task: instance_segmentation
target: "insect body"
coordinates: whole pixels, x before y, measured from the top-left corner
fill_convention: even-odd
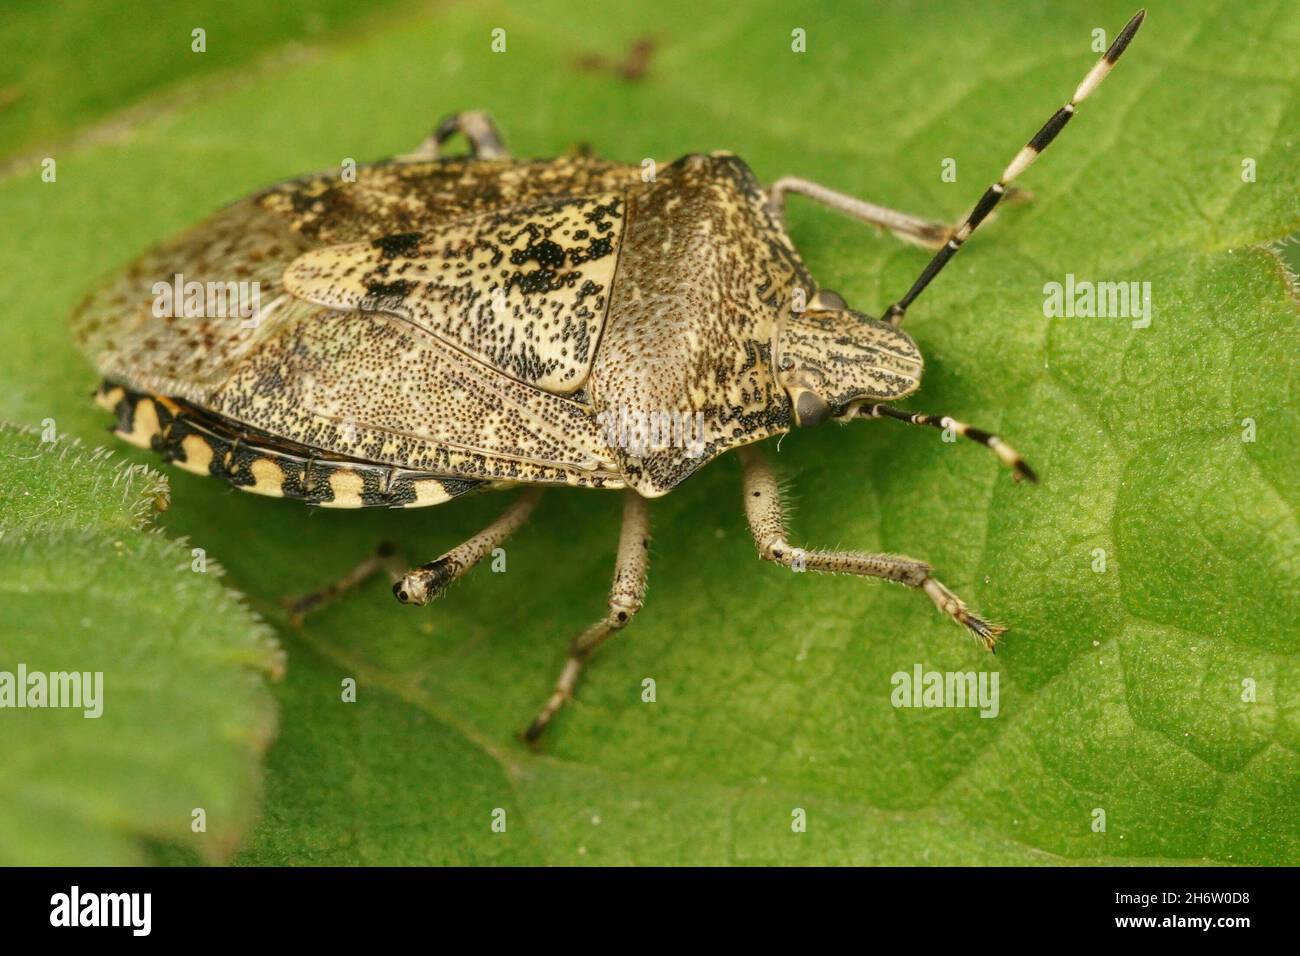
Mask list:
[[[955,229],[862,201],[792,176],[764,189],[741,159],[726,153],[685,156],[646,181],[640,167],[584,157],[522,163],[508,157],[493,124],[480,112],[451,116],[414,153],[357,170],[355,182],[318,174],[271,186],[146,256],[81,307],[73,321],[77,336],[105,378],[98,400],[117,415],[116,434],[188,470],[219,477],[244,490],[332,507],[432,506],[473,491],[527,486],[500,518],[473,538],[426,565],[394,575],[399,600],[423,605],[497,546],[527,518],[547,484],[624,491],[623,526],[607,613],[574,641],[560,681],[526,735],[535,739],[572,692],[584,661],[640,609],[645,589],[649,499],[666,494],[708,461],[735,448],[743,456],[746,517],[762,557],[788,566],[884,578],[917,588],[991,650],[1002,627],[986,622],[934,577],[928,563],[900,556],[796,549],[787,540],[776,481],[754,443],[792,428],[857,418],[886,418],[949,429],[990,447],[1020,478],[1034,475],[1012,448],[996,437],[946,417],[904,412],[889,404],[919,388],[924,360],[899,325],[907,309],[1108,72],[1141,25],[1139,12],[1075,91]],[[877,320],[854,310],[811,277],[781,224],[784,199],[792,191],[938,251],[909,291]],[[338,585],[296,603],[298,613],[393,561],[378,554]],[[691,442],[609,427],[667,416],[676,438],[690,422]],[[226,309],[220,293],[253,289],[256,309]],[[444,158],[440,148],[457,131],[471,142],[469,157]]]

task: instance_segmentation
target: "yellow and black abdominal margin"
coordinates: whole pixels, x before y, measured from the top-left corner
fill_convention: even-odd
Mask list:
[[[266,496],[289,498],[328,508],[417,507],[437,505],[491,484],[480,480],[441,476],[398,467],[315,455],[310,449],[293,447],[265,435],[239,431],[231,421],[170,398],[131,391],[120,385],[105,381],[96,394],[97,403],[117,415],[113,433],[130,444],[152,450],[176,466],[192,473],[220,478],[243,491]]]

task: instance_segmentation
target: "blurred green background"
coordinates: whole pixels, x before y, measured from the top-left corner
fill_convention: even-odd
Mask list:
[[[954,221],[1095,62],[1094,30],[1113,38],[1133,4],[929,3],[315,3],[283,8],[240,2],[7,4],[0,12],[0,289],[0,419],[66,436],[52,446],[33,433],[0,435],[0,667],[105,669],[108,699],[100,722],[61,712],[0,712],[0,862],[99,862],[649,864],[1300,863],[1300,698],[1296,403],[1297,297],[1273,244],[1300,232],[1300,4],[1157,3],[1120,66],[1023,182],[1029,201],[1005,207],[916,305],[907,324],[928,359],[926,383],[909,407],[952,414],[1008,437],[1045,477],[1041,487],[1017,487],[984,451],[884,422],[792,434],[772,450],[796,507],[795,543],[909,553],[930,560],[951,587],[1013,629],[990,658],[915,594],[876,582],[795,575],[757,561],[742,515],[736,461],[723,458],[651,509],[655,532],[647,609],[603,651],[537,754],[513,739],[552,686],[568,639],[602,612],[617,534],[616,495],[554,491],[508,548],[508,573],[476,572],[424,611],[397,606],[380,580],[292,630],[277,601],[335,576],[387,537],[424,562],[476,531],[506,504],[490,496],[427,511],[328,513],[245,495],[165,467],[172,503],[152,531],[156,478],[114,468],[154,459],[113,441],[88,396],[98,379],[72,345],[66,318],[90,288],[156,242],[270,181],[407,151],[447,112],[486,108],[518,156],[553,156],[580,142],[626,162],[725,148],[743,155],[763,181],[794,173],[923,216]],[[863,311],[878,311],[910,284],[927,255],[795,198],[788,228],[813,273]],[[892,708],[890,676],[925,669],[999,671],[1002,714]],[[1043,318],[1043,285],[1066,277],[1151,282],[1154,321]],[[194,546],[228,570],[223,578],[191,571]],[[345,677],[358,681],[357,702],[340,701]],[[791,832],[793,809],[807,811],[807,832]],[[656,680],[657,702],[641,702],[643,679]],[[944,159],[957,160],[957,182],[940,179]]]

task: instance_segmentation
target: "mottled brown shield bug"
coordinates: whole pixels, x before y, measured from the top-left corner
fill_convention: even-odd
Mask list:
[[[1139,11],[1077,88],[954,229],[871,204],[799,178],[783,178],[765,190],[742,160],[732,154],[688,155],[646,177],[643,167],[583,156],[527,162],[509,158],[491,121],[480,112],[452,115],[414,153],[357,169],[353,178],[326,173],[292,180],[253,195],[148,255],[78,309],[75,334],[105,377],[98,400],[116,414],[119,437],[155,450],[181,468],[221,478],[244,490],[332,507],[436,505],[472,491],[529,485],[499,519],[471,539],[422,567],[396,575],[395,594],[404,603],[424,604],[504,541],[529,515],[545,485],[625,490],[622,530],[608,613],[574,640],[559,683],[525,735],[534,740],[571,694],[585,659],[638,612],[646,586],[647,500],[666,494],[711,459],[734,448],[743,455],[746,517],[762,557],[791,567],[884,578],[917,588],[991,650],[1001,629],[973,613],[918,560],[892,555],[795,549],[788,543],[776,481],[754,443],[797,427],[867,417],[942,427],[986,445],[1021,478],[1034,475],[1006,442],[950,418],[905,412],[884,403],[912,394],[920,384],[923,356],[899,326],[905,312],[1110,70],[1143,21]],[[815,283],[782,226],[783,197],[794,191],[937,252],[909,290],[876,320]],[[393,561],[380,553],[332,588],[296,602],[298,613]],[[443,158],[440,147],[456,132],[470,140],[469,156]]]

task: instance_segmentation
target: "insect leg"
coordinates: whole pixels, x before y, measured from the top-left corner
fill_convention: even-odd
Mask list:
[[[381,572],[387,572],[394,582],[400,579],[405,563],[394,545],[386,542],[380,544],[375,553],[366,558],[338,580],[316,591],[294,598],[286,598],[280,603],[290,611],[290,621],[293,626],[300,626],[306,615],[312,612],[346,592],[359,586],[372,576]]]
[[[405,604],[425,605],[502,543],[525,522],[535,507],[542,493],[540,488],[531,488],[524,491],[494,522],[474,536],[431,562],[408,572],[394,584],[393,591],[398,600]]]
[[[788,567],[830,573],[840,573],[882,578],[923,590],[939,609],[967,628],[987,650],[993,651],[997,637],[1007,628],[986,621],[968,608],[956,595],[931,575],[933,570],[929,564],[904,556],[851,551],[835,552],[798,549],[788,543],[777,482],[765,455],[755,447],[742,448],[744,498],[748,523],[761,557]]]
[[[869,404],[859,407],[859,413],[865,417],[876,418],[888,418],[914,425],[929,426],[943,430],[950,428],[957,434],[981,444],[993,451],[1003,463],[1013,469],[1013,475],[1017,481],[1023,478],[1037,484],[1038,477],[1015,449],[997,436],[946,416],[918,413],[911,413],[883,404]]]
[[[1080,83],[1067,103],[1057,111],[1015,156],[996,182],[989,187],[960,225],[928,264],[905,295],[886,310],[883,319],[895,324],[900,323],[909,307],[1007,193],[1009,184],[1027,169],[1055,138],[1074,115],[1076,107],[1090,95],[1104,79],[1133,38],[1146,16],[1144,9],[1133,16],[1100,59]]]
[[[470,155],[476,159],[509,159],[509,154],[504,146],[497,128],[487,113],[480,111],[468,111],[449,115],[441,120],[432,134],[423,141],[414,151],[402,158],[409,160],[427,160],[440,158],[442,147],[455,133],[463,133],[470,143]]]
[[[779,179],[767,189],[768,207],[778,219],[783,218],[786,193],[802,195],[865,223],[888,230],[902,240],[931,249],[939,249],[956,231],[946,224],[916,217],[906,213],[871,203],[811,181],[797,177],[787,176]]]
[[[536,741],[550,721],[572,695],[584,663],[603,643],[627,625],[642,605],[645,593],[648,562],[649,524],[647,500],[632,490],[624,494],[624,508],[613,583],[609,594],[607,614],[576,637],[571,644],[569,657],[553,692],[522,736],[528,742]]]

